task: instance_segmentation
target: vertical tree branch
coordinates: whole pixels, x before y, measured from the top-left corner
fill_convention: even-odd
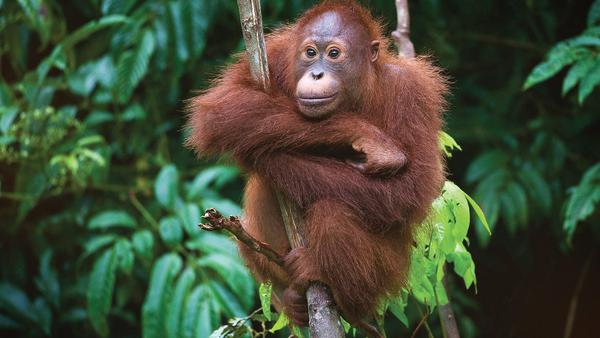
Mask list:
[[[395,0],[397,12],[397,29],[391,33],[396,45],[400,56],[407,58],[413,58],[415,55],[414,46],[410,39],[410,20],[408,4],[408,0]],[[460,338],[455,317],[450,300],[447,304],[438,306],[438,314],[441,322],[443,334],[445,338]],[[444,269],[445,272],[443,280],[443,284],[447,294],[449,295],[447,288],[447,280],[446,269]]]
[[[397,26],[396,30],[392,32],[392,36],[398,49],[399,55],[406,58],[411,58],[415,56],[414,46],[410,38],[410,21],[409,10],[407,0],[396,0],[397,18]]]
[[[269,75],[267,57],[262,26],[262,20],[259,0],[237,0],[240,13],[240,17],[246,49],[249,59],[251,72],[256,81],[260,83],[265,91],[269,91]],[[311,283],[306,293],[308,305],[310,333],[312,338],[343,338],[344,334],[335,305],[327,286],[319,283]],[[279,191],[275,191],[291,247],[295,248],[306,245],[302,229],[303,220],[301,212],[298,207]]]
[[[242,32],[249,61],[251,74],[258,83],[262,86],[265,91],[269,90],[270,84],[267,57],[264,38],[264,34],[262,26],[262,19],[259,0],[237,0],[240,14],[240,20],[242,28]]]

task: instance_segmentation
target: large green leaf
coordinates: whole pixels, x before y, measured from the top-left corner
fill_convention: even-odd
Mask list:
[[[587,20],[587,27],[591,27],[598,23],[598,21],[600,18],[600,0],[595,0],[592,4],[589,10]]]
[[[168,338],[178,338],[182,337],[182,316],[186,299],[187,299],[190,290],[195,280],[196,276],[194,270],[191,268],[187,268],[179,277],[175,285],[175,288],[172,297],[168,301],[166,319],[166,332]]]
[[[148,289],[142,309],[142,334],[143,338],[162,338],[166,337],[166,332],[165,321],[167,310],[167,305],[171,297],[172,284],[175,278],[181,269],[183,263],[180,257],[175,254],[166,254],[157,260],[152,269],[150,281]]]
[[[212,183],[216,189],[220,188],[226,183],[231,181],[240,175],[238,167],[218,165],[220,166],[215,166],[205,169],[196,176],[188,189],[187,198],[189,201],[197,198],[206,196],[206,190]]]
[[[197,338],[208,337],[216,326],[216,316],[213,316],[214,310],[211,300],[212,294],[207,285],[199,285],[192,291],[185,304],[185,308],[182,315],[183,315],[180,332],[182,338]]]
[[[141,257],[147,260],[151,260],[153,256],[154,241],[154,237],[152,233],[148,230],[141,230],[134,233],[132,237],[132,244],[135,252]]]
[[[110,249],[104,252],[95,262],[90,275],[87,293],[87,306],[89,319],[95,331],[102,337],[107,337],[109,333],[109,329],[106,317],[110,311],[116,276],[117,263],[115,251]]]
[[[128,101],[133,91],[146,74],[148,70],[148,65],[155,48],[155,42],[153,34],[150,30],[145,30],[142,34],[140,41],[134,49],[123,53],[119,60],[117,67],[117,83],[119,91],[119,98],[120,102],[124,103]]]
[[[224,311],[227,316],[232,317],[243,317],[246,311],[235,296],[221,284],[215,281],[209,281],[207,282],[217,302]]]
[[[204,256],[197,261],[198,266],[211,269],[220,275],[221,278],[237,296],[236,298],[240,300],[247,310],[252,305],[252,301],[254,297],[254,284],[252,283],[252,279],[248,271],[237,257],[228,256],[221,254],[213,253]],[[240,312],[235,314],[240,317]]]
[[[162,239],[167,245],[172,246],[176,246],[182,241],[183,237],[183,232],[182,227],[180,222],[177,218],[173,217],[165,217],[160,220],[159,224],[159,232]]]
[[[569,70],[563,82],[562,93],[564,95],[568,92],[584,77],[585,77],[592,68],[596,63],[600,62],[600,59],[596,57],[590,53],[590,54],[577,61]]]
[[[568,241],[570,241],[575,231],[577,223],[584,220],[587,218],[594,212],[596,205],[600,200],[600,163],[597,163],[585,172],[580,183],[572,192],[566,203],[566,213],[563,228],[567,234]]]
[[[582,48],[573,48],[570,43],[565,42],[557,44],[547,55],[547,59],[532,70],[525,82],[523,86],[524,90],[553,76],[565,67],[577,60],[581,53],[585,53],[586,50]]]
[[[163,167],[157,177],[155,181],[154,188],[155,195],[158,201],[166,208],[170,210],[174,208],[176,199],[178,194],[179,184],[179,175],[177,169],[174,165],[170,164]]]
[[[88,223],[88,228],[93,229],[105,229],[115,227],[135,228],[138,225],[134,218],[130,216],[127,212],[120,210],[108,210],[100,213],[94,216]]]
[[[581,105],[593,90],[600,82],[600,57],[596,57],[594,64],[588,71],[586,75],[582,77],[579,85],[578,100]]]
[[[114,248],[115,253],[119,268],[123,272],[127,274],[131,273],[133,267],[134,259],[134,255],[131,242],[125,239],[120,239],[115,243]]]

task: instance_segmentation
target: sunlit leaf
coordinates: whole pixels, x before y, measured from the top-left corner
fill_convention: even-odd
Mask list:
[[[273,326],[269,331],[269,332],[274,333],[284,328],[288,325],[289,321],[288,317],[283,313],[280,313],[280,314],[276,322]]]
[[[271,304],[272,288],[272,284],[269,280],[269,282],[261,283],[259,289],[259,296],[263,313],[267,319],[267,320],[271,321],[272,314],[271,311]]]

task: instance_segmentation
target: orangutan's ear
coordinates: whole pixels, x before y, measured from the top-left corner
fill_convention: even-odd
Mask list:
[[[380,42],[379,40],[375,40],[371,42],[370,50],[371,54],[371,61],[374,62],[376,61],[379,55]]]

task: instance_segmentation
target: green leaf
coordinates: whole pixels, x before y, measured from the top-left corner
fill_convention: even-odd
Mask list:
[[[181,258],[175,254],[166,254],[157,260],[152,269],[151,276],[148,289],[142,309],[142,334],[143,338],[163,338],[166,336],[165,327],[165,317],[167,308],[166,305],[171,297],[171,287],[174,279],[181,269],[183,264]]]
[[[193,338],[208,337],[217,325],[216,320],[212,315],[214,311],[211,300],[212,295],[207,285],[199,285],[192,291],[185,304],[185,312],[184,310],[180,331],[182,335],[181,338]]]
[[[103,0],[101,6],[101,10],[103,15],[112,14],[126,14],[136,2],[136,0]]]
[[[134,250],[139,256],[147,260],[151,260],[153,256],[154,238],[153,234],[148,230],[141,230],[134,233],[132,237],[132,242]]]
[[[89,283],[87,293],[87,306],[89,319],[95,331],[102,337],[107,337],[109,333],[108,325],[106,318],[111,308],[112,298],[116,276],[117,262],[114,250],[110,249],[104,252],[97,260],[94,264],[89,279]]]
[[[26,322],[36,322],[37,319],[32,311],[32,305],[24,291],[7,282],[0,282],[0,308],[5,313],[16,319]]]
[[[446,132],[440,131],[439,138],[440,146],[441,150],[445,153],[447,157],[452,157],[452,153],[451,151],[455,149],[462,150],[462,149],[458,143],[448,134]]]
[[[199,250],[206,254],[216,253],[220,253],[229,256],[237,256],[238,251],[236,246],[234,242],[229,238],[225,235],[217,233],[204,232],[201,236],[197,237],[185,242],[185,248],[192,250]]]
[[[565,219],[563,224],[563,228],[566,232],[568,241],[570,242],[575,231],[577,224],[590,216],[594,212],[596,205],[600,200],[600,163],[597,163],[585,172],[580,183],[572,191],[566,203],[566,210]]]
[[[407,303],[405,299],[403,299],[403,296],[397,296],[399,297],[395,297],[390,301],[389,306],[389,308],[393,315],[403,323],[405,327],[409,328],[409,322],[405,312],[405,310],[408,304]],[[405,291],[403,290],[402,294],[405,294]]]
[[[567,42],[563,42],[558,44],[547,53],[547,56],[545,61],[535,67],[529,75],[523,86],[523,91],[555,75],[566,66],[576,61],[580,54],[586,50],[579,48],[574,48]]]
[[[552,193],[548,184],[542,177],[539,171],[531,166],[527,166],[518,172],[521,184],[527,189],[528,194],[535,203],[542,210],[545,215],[549,214],[552,203]]]
[[[440,306],[448,304],[449,301],[448,298],[443,282],[439,281],[435,284],[436,302],[438,307],[439,306]]]
[[[261,305],[262,310],[264,315],[268,321],[271,321],[272,317],[271,309],[272,283],[269,281],[260,284],[259,290],[259,294]]]
[[[166,209],[171,210],[174,208],[176,199],[178,193],[179,175],[177,169],[174,165],[170,164],[163,167],[157,177],[155,181],[154,188],[155,195],[157,199]]]
[[[197,237],[202,233],[198,226],[201,220],[200,210],[196,204],[187,203],[177,207],[176,212],[180,219],[184,229],[189,236],[193,238]]]
[[[61,43],[61,45],[69,47],[88,37],[94,33],[102,29],[112,26],[121,24],[126,22],[130,19],[122,15],[111,15],[102,17],[100,20],[95,21],[91,21],[86,24],[72,33],[64,39]]]
[[[508,163],[509,159],[506,153],[502,151],[496,150],[498,151],[489,151],[484,153],[471,162],[467,171],[465,179],[468,183],[472,183],[480,179],[494,171],[498,168],[504,167]]]
[[[189,47],[187,44],[188,40],[186,37],[186,33],[192,33],[190,32],[186,32],[184,28],[184,17],[184,13],[181,2],[168,2],[168,14],[171,21],[172,35],[173,33],[172,39],[177,42],[175,45],[176,50],[177,60],[182,63],[187,61],[189,57]]]
[[[197,261],[198,266],[208,268],[216,272],[221,278],[237,296],[237,299],[240,299],[245,308],[250,308],[254,297],[254,286],[249,272],[241,262],[237,256],[227,256],[222,254],[212,253],[204,256]],[[236,313],[232,310],[236,316],[241,317],[241,313]]]
[[[239,171],[238,167],[218,165],[205,169],[197,175],[188,189],[187,200],[193,200],[200,197],[205,197],[207,196],[205,191],[212,183],[217,190],[225,184],[239,177]]]
[[[127,274],[131,273],[133,267],[134,259],[134,254],[132,250],[131,242],[125,239],[120,239],[115,243],[114,248],[115,253],[119,268],[122,272]]]
[[[173,217],[165,217],[160,220],[159,232],[162,239],[168,246],[176,246],[182,241],[183,237],[183,232],[182,227],[180,222],[177,218]]]
[[[491,230],[490,226],[487,221],[486,217],[479,205],[477,204],[475,200],[471,198],[468,194],[465,193],[465,197],[473,209],[479,219],[483,225],[483,226],[490,236],[491,234]]]
[[[462,277],[464,282],[467,289],[476,282],[475,265],[472,259],[471,255],[462,244],[461,245],[457,245],[455,253],[448,255],[448,261],[454,263],[454,269],[457,274]]]
[[[296,326],[292,326],[291,329],[292,333],[297,337],[300,338],[304,338],[304,335],[301,329],[300,328]]]
[[[39,276],[35,280],[36,287],[40,290],[46,300],[56,309],[60,308],[60,284],[56,270],[52,267],[52,258],[53,254],[51,249],[46,249],[40,258],[39,269]]]
[[[114,234],[105,234],[101,235],[96,235],[91,238],[84,243],[84,251],[78,260],[82,261],[100,249],[107,246],[116,240],[117,236]]]
[[[271,329],[270,328],[269,332],[274,333],[284,328],[288,325],[289,321],[289,319],[284,313],[280,313],[278,319]]]
[[[600,61],[597,57],[594,57],[590,52],[590,54],[577,61],[569,70],[563,82],[562,91],[562,95],[564,95],[570,91],[585,75],[587,75],[592,68],[596,63]]]
[[[216,209],[224,215],[241,215],[241,210],[240,206],[236,203],[228,199],[224,198],[208,198],[208,197],[203,200],[202,204],[204,209],[212,208]]]
[[[519,204],[515,204],[515,202],[509,194],[503,192],[499,197],[502,215],[503,219],[508,230],[511,235],[514,235],[519,225],[519,221],[518,212],[515,208],[519,208]]]
[[[136,103],[129,106],[126,109],[123,113],[121,117],[122,120],[125,121],[144,120],[146,117],[146,113],[142,106]]]
[[[411,293],[420,303],[430,306],[435,306],[435,294],[433,286],[430,279],[435,268],[435,264],[429,259],[418,252],[413,251],[411,258],[411,262],[408,281]]]
[[[512,181],[507,187],[506,192],[512,201],[514,210],[515,210],[517,219],[517,223],[521,225],[525,225],[528,220],[528,213],[527,196],[524,188],[520,185]]]
[[[449,204],[449,208],[456,219],[451,230],[457,242],[460,243],[467,235],[469,227],[470,221],[469,205],[463,191],[451,181],[446,181],[444,188],[444,196]]]
[[[183,309],[185,301],[194,282],[195,282],[196,276],[193,268],[186,268],[176,282],[174,293],[168,304],[166,318],[166,330],[168,338],[178,338],[182,337],[181,326]]]
[[[232,317],[243,317],[245,313],[244,309],[235,296],[220,284],[214,281],[208,281],[207,284],[210,288],[216,300],[227,316]]]
[[[131,96],[133,91],[144,77],[148,70],[148,65],[155,48],[155,41],[152,31],[148,29],[143,32],[141,40],[133,50],[123,53],[119,60],[117,68],[117,84],[119,92],[119,101],[123,103],[127,102]]]
[[[600,18],[600,0],[595,0],[592,4],[589,10],[587,20],[587,27],[591,27],[598,23],[598,19]]]
[[[13,122],[19,111],[19,108],[15,106],[8,106],[4,107],[0,107],[0,131],[5,134],[6,134],[12,125]]]
[[[88,223],[88,228],[93,229],[106,229],[114,227],[118,227],[133,228],[137,227],[136,221],[127,212],[119,210],[111,210],[102,212],[94,216]]]
[[[579,86],[578,101],[581,105],[593,90],[595,86],[597,86],[600,82],[600,57],[595,58],[595,63],[588,72],[581,80]]]

